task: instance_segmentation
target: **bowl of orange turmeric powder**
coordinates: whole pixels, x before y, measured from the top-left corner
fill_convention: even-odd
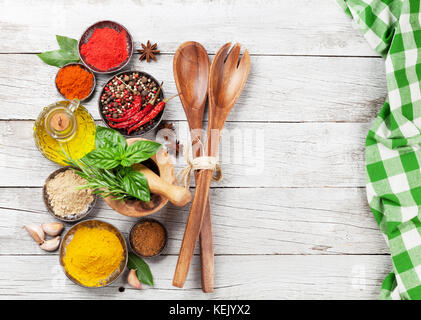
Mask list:
[[[106,286],[117,280],[124,270],[127,264],[128,256],[128,250],[124,237],[118,229],[109,223],[99,220],[91,219],[80,222],[69,229],[69,230],[64,236],[60,246],[59,255],[60,263],[63,268],[64,272],[69,279],[82,287],[95,288]]]
[[[72,100],[75,98],[79,99],[80,101],[84,101],[91,97],[94,91],[96,84],[96,80],[93,72],[81,63],[70,63],[60,68],[56,75],[55,81],[56,87],[58,91],[62,96],[68,100]]]

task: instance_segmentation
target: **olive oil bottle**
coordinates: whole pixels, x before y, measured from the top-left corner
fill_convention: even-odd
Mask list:
[[[96,128],[94,120],[87,110],[81,105],[77,99],[70,101],[61,101],[44,108],[35,122],[34,127],[34,137],[36,145],[42,154],[48,159],[61,165],[65,165],[66,156],[64,155],[63,150],[74,159],[79,159],[95,148],[95,134]]]

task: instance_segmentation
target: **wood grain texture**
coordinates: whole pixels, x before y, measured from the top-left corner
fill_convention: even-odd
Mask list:
[[[16,298],[31,299],[243,299],[377,299],[383,277],[391,270],[389,251],[368,208],[365,192],[364,143],[367,130],[384,102],[386,95],[384,64],[333,0],[212,0],[143,1],[93,0],[81,3],[75,0],[61,1],[33,0],[22,1],[2,0],[0,6],[0,97],[2,112],[0,116],[0,260],[0,299]],[[165,257],[149,261],[157,287],[139,292],[128,287],[124,280],[97,291],[87,290],[72,284],[61,271],[56,254],[47,254],[39,249],[22,228],[22,224],[52,221],[43,204],[40,187],[48,175],[58,167],[41,156],[32,141],[32,124],[42,107],[60,99],[53,82],[57,68],[45,65],[34,53],[58,48],[54,38],[56,34],[78,38],[86,27],[102,19],[112,19],[124,24],[132,34],[136,47],[148,40],[158,43],[161,52],[156,63],[140,63],[136,54],[128,68],[146,71],[164,82],[166,97],[176,93],[172,72],[173,55],[177,47],[186,40],[198,40],[212,54],[226,41],[240,41],[251,53],[251,68],[248,82],[227,123],[228,131],[221,142],[221,154],[231,156],[221,159],[225,177],[222,183],[212,185],[210,192],[212,204],[215,258],[215,293],[201,293],[199,249],[195,251],[190,274],[183,290],[171,287],[172,273],[175,266],[189,207],[178,208],[170,204],[153,216],[163,221],[171,234]],[[101,200],[93,216],[113,223],[126,234],[135,219],[117,214]],[[175,123],[183,140],[186,136],[187,121],[177,98],[166,107],[164,118]],[[99,75],[96,95],[84,105],[98,121],[97,101],[100,88],[108,77]],[[228,132],[241,138],[243,159],[234,157]],[[118,286],[126,286],[125,293],[118,292]],[[254,147],[261,140],[263,149]],[[246,174],[251,166],[253,175]]]
[[[86,28],[97,21],[110,19],[123,23],[134,37],[135,47],[149,39],[159,41],[159,50],[173,53],[180,44],[186,41],[195,40],[205,44],[209,53],[215,53],[221,45],[231,39],[241,41],[253,54],[332,55],[372,56],[376,55],[360,34],[353,29],[350,18],[346,16],[334,0],[296,0],[290,1],[268,0],[180,0],[163,2],[158,0],[142,1],[143,0],[121,1],[117,0],[103,1],[99,0],[87,1],[81,5],[75,0],[63,2],[55,1],[54,6],[48,0],[36,0],[21,2],[10,0],[3,0],[0,4],[0,27],[3,31],[0,52],[38,52],[48,50],[54,50],[57,46],[54,40],[55,34],[70,36],[78,39]],[[159,11],[159,20],[155,15]]]
[[[212,157],[217,157],[221,133],[228,116],[242,92],[247,80],[250,68],[250,56],[246,48],[240,60],[241,44],[237,43],[231,47],[231,43],[226,43],[219,49],[211,63],[209,74],[208,97],[209,114],[208,123],[206,149],[206,155]],[[213,175],[213,170],[200,170],[196,182],[196,188],[188,218],[173,279],[173,285],[182,288],[184,285],[199,236],[203,220],[208,204],[208,198],[210,186]]]
[[[386,87],[384,77],[384,64],[381,59],[328,57],[251,56],[251,70],[246,86],[236,105],[236,110],[229,115],[228,121],[269,122],[297,122],[301,121],[322,122],[371,122],[384,102],[386,95]],[[37,56],[25,54],[0,54],[0,97],[3,111],[0,115],[0,119],[35,119],[38,115],[41,107],[62,99],[55,87],[53,80],[58,69],[44,64]],[[173,55],[160,55],[156,63],[139,62],[135,56],[127,68],[146,71],[164,83],[163,90],[167,97],[177,93],[172,72]],[[97,78],[97,89],[89,102],[83,103],[95,119],[100,119],[97,103],[102,86],[110,76],[100,75]],[[179,98],[173,99],[165,110],[165,120],[186,120]]]
[[[202,293],[200,283],[200,263],[198,255],[194,257],[190,275],[183,289],[174,288],[171,284],[171,271],[176,262],[176,256],[163,256],[156,260],[148,259],[154,277],[155,287],[152,289],[146,288],[140,291],[130,288],[124,280],[125,275],[110,286],[95,291],[77,286],[68,280],[60,268],[57,255],[45,255],[43,256],[0,256],[0,274],[8,276],[0,276],[0,299],[12,298],[27,299],[144,299],[308,299],[376,299],[379,293],[381,281],[391,268],[389,256],[216,256],[215,291],[210,294]],[[117,289],[122,285],[127,289],[122,293]]]
[[[210,209],[210,202],[208,197],[199,238],[200,248],[201,275],[202,292],[209,293],[214,291],[214,272],[215,268],[214,261],[214,244],[212,228],[212,219]]]
[[[197,184],[186,223],[185,229],[179,251],[178,258],[173,278],[173,286],[181,288],[184,286],[189,270],[199,237],[204,214],[209,196],[210,183],[212,178],[212,170],[201,170],[198,175]]]
[[[225,125],[220,147],[220,162],[224,171],[224,179],[213,186],[228,187],[365,187],[364,143],[369,124],[351,123],[269,123],[265,124],[253,123],[232,122]],[[46,178],[57,166],[42,156],[34,144],[32,136],[33,121],[0,121],[0,128],[0,186],[42,186]],[[181,141],[188,141],[187,122],[176,123]],[[186,165],[182,156],[176,164],[178,169]]]
[[[196,42],[190,41],[182,44],[177,50],[173,59],[173,68],[174,78],[177,89],[187,120],[191,134],[192,148],[192,157],[198,157],[202,153],[199,147],[195,149],[195,144],[202,140],[203,117],[208,93],[208,84],[210,65],[208,54],[202,45]],[[205,292],[212,292],[214,280],[214,257],[213,240],[209,197],[207,197],[203,223],[202,224],[200,234],[200,247],[202,282],[202,290]],[[195,182],[197,182],[199,172],[195,171]]]
[[[366,204],[365,190],[361,188],[332,189],[328,188],[247,188],[243,189],[233,188],[218,188],[210,190],[215,254],[244,254],[287,255],[316,254],[388,254],[389,251]],[[24,224],[38,224],[55,220],[48,213],[42,200],[42,188],[0,188],[0,226],[2,241],[0,241],[0,254],[43,254],[23,228]],[[178,254],[189,207],[179,208],[169,204],[163,209],[152,216],[162,221],[168,229],[170,239],[166,250],[166,254]],[[99,198],[97,206],[91,217],[111,222],[126,235],[131,225],[138,220],[116,213]]]

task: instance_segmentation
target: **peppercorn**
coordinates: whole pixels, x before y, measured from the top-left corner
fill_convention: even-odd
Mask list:
[[[158,92],[156,82],[143,75],[136,72],[132,73],[125,73],[119,76],[114,76],[112,80],[107,83],[100,98],[100,108],[101,114],[105,114],[105,118],[109,121],[110,127],[112,123],[114,123],[112,119],[124,119],[131,109],[133,108],[132,103],[136,97],[142,98],[140,110],[144,110],[149,101],[154,101],[154,103],[160,102],[162,100],[155,97]],[[123,133],[127,133],[127,129],[119,128]],[[140,127],[138,131],[144,130]]]

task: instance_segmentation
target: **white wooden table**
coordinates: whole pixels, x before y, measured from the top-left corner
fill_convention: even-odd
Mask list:
[[[1,0],[0,5],[0,293],[0,298],[153,299],[376,299],[382,280],[391,268],[389,252],[367,205],[365,193],[364,142],[369,125],[381,107],[386,95],[383,62],[368,46],[364,39],[333,0],[254,0],[100,1],[37,1]],[[176,93],[172,71],[173,54],[182,41],[193,40],[200,41],[212,55],[227,41],[240,41],[252,54],[250,75],[244,91],[227,122],[227,129],[243,132],[247,129],[260,139],[263,151],[254,146],[251,162],[262,158],[263,167],[252,174],[245,174],[246,164],[228,160],[222,165],[226,176],[221,183],[212,185],[211,197],[214,232],[216,273],[214,294],[204,294],[200,289],[200,259],[195,255],[186,286],[182,289],[172,287],[171,283],[189,207],[181,209],[169,205],[156,215],[169,229],[170,239],[167,255],[149,262],[157,285],[142,291],[130,289],[123,279],[109,287],[91,291],[77,286],[66,279],[59,266],[57,253],[49,254],[39,249],[22,228],[24,224],[51,221],[42,201],[41,188],[45,179],[57,166],[45,159],[37,150],[32,139],[33,121],[44,106],[60,99],[53,82],[57,69],[40,62],[35,53],[57,49],[55,34],[79,38],[84,29],[95,22],[111,18],[125,25],[133,35],[136,47],[148,40],[158,42],[161,53],[157,62],[140,63],[135,54],[130,67],[148,72],[164,82],[167,96]],[[101,200],[94,216],[112,223],[125,232],[135,220],[116,214]],[[180,102],[175,100],[167,106],[165,119],[181,126],[186,124]],[[97,107],[98,89],[96,95],[86,106],[95,118],[99,119]],[[243,137],[246,144],[253,144],[256,139]],[[101,75],[97,80],[101,86],[107,78]],[[117,289],[126,286],[124,293]]]

